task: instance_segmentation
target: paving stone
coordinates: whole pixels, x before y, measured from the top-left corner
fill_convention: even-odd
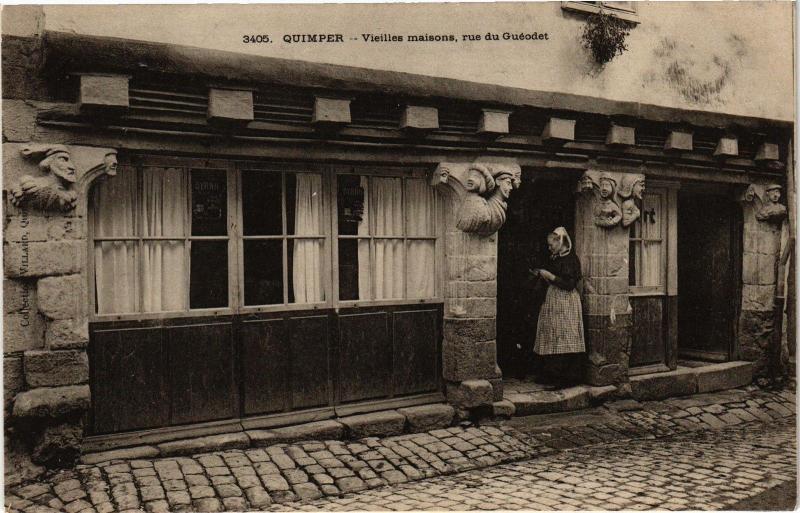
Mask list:
[[[189,488],[189,493],[193,499],[199,499],[213,497],[215,496],[214,489],[210,486],[193,486]]]
[[[288,482],[293,485],[308,482],[308,477],[306,473],[301,470],[297,469],[288,469],[283,471],[283,475]]]
[[[222,502],[218,499],[214,498],[204,498],[198,499],[192,502],[194,509],[199,512],[219,512],[224,511]]]
[[[289,484],[282,476],[278,475],[270,475],[266,476],[262,476],[262,480],[266,489],[270,492],[288,491],[290,489]]]
[[[366,488],[364,481],[357,477],[344,477],[336,480],[336,485],[342,493],[347,493],[360,491]]]
[[[220,484],[214,486],[218,494],[221,498],[236,497],[240,497],[243,495],[241,489],[237,486],[233,484]]]
[[[230,484],[235,483],[236,480],[234,476],[230,475],[221,475],[217,476],[212,476],[211,479],[212,484],[215,485]]]
[[[185,491],[167,491],[166,496],[169,503],[174,506],[181,505],[186,505],[191,503],[191,498],[189,493]]]
[[[350,416],[341,418],[340,421],[347,429],[347,435],[352,438],[361,438],[373,436],[387,436],[398,435],[402,433],[405,425],[406,419],[403,415],[394,411],[386,411]]]
[[[312,483],[306,482],[305,483],[301,483],[293,485],[293,489],[298,498],[304,500],[308,499],[310,500],[317,499],[322,496],[322,493],[317,486]]]
[[[245,494],[248,501],[254,508],[262,508],[268,506],[272,503],[272,500],[267,492],[263,488],[257,487],[245,489]]]

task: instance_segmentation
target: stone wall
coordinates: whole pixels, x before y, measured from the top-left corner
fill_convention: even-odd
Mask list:
[[[761,208],[764,195],[763,186],[754,185],[756,197],[751,196],[742,202],[744,219],[743,236],[742,281],[742,303],[738,326],[738,341],[740,358],[754,362],[754,374],[763,375],[768,371],[770,352],[775,344],[774,336],[776,283],[779,258],[781,253],[781,240],[785,222],[782,218],[769,221],[760,220],[756,217]]]
[[[59,146],[36,140],[36,117],[39,112],[48,110],[53,105],[43,102],[32,103],[6,98],[3,103],[3,177],[4,359],[4,401],[6,445],[6,479],[15,480],[33,477],[47,467],[71,465],[79,453],[84,422],[89,406],[88,320],[86,260],[87,256],[86,195],[90,181],[108,170],[103,162],[113,149],[84,146]],[[61,191],[74,192],[75,205],[64,208],[43,208],[32,200],[37,194],[23,191],[22,183],[34,184],[34,189],[52,183],[59,183],[51,167],[38,165],[49,157],[47,152],[67,155],[75,174],[76,183],[67,183]]]
[[[629,301],[629,230],[619,224],[611,226],[601,226],[596,223],[598,198],[595,190],[582,187],[576,196],[575,247],[582,266],[584,278],[582,301],[584,310],[585,334],[587,348],[586,381],[592,385],[601,386],[626,382],[631,346],[631,307]],[[622,173],[603,173],[615,179],[617,184],[622,183]],[[595,186],[600,175],[590,171],[587,175]]]

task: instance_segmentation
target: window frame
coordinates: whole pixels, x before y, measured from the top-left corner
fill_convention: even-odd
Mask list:
[[[606,12],[631,23],[636,24],[640,23],[637,9],[636,2],[625,2],[603,1],[598,2],[582,1],[571,1],[561,1],[561,9],[581,14],[595,14],[600,12],[601,8]],[[631,4],[629,8],[621,7],[622,2]]]
[[[187,176],[186,213],[184,237],[155,237],[151,239],[184,240],[184,250],[186,281],[186,310],[99,314],[97,310],[94,248],[99,240],[138,240],[137,253],[137,284],[141,288],[143,258],[141,252],[145,237],[95,238],[93,223],[94,210],[90,199],[87,206],[87,273],[89,302],[88,317],[91,322],[133,320],[149,320],[255,314],[265,312],[297,311],[413,304],[440,304],[444,302],[444,242],[443,213],[444,200],[434,187],[434,237],[407,236],[407,211],[404,200],[404,237],[393,237],[404,241],[404,265],[407,271],[408,240],[423,239],[434,240],[434,297],[376,300],[339,300],[338,275],[338,214],[337,177],[341,174],[427,179],[426,165],[413,168],[382,166],[340,166],[317,163],[245,161],[154,156],[135,157],[119,165],[134,169],[137,174],[136,222],[141,224],[144,214],[142,200],[142,169],[156,167],[169,167],[185,169]],[[252,236],[256,238],[274,238],[284,241],[282,250],[284,299],[283,304],[265,305],[244,305],[244,241],[251,236],[244,236],[241,188],[244,171],[282,173],[282,234],[278,236]],[[228,289],[228,307],[189,309],[191,261],[191,240],[219,239],[223,236],[191,236],[191,212],[192,198],[191,169],[219,170],[226,172],[227,198]],[[285,177],[287,173],[311,173],[321,175],[323,195],[322,211],[329,216],[329,222],[323,222],[321,237],[291,235],[287,233]],[[288,303],[288,280],[292,278],[288,268],[288,242],[296,238],[323,240],[321,280],[325,291],[325,301],[310,303]],[[97,183],[91,185],[89,194],[93,194]],[[142,298],[138,297],[137,307],[141,309]],[[408,286],[404,280],[404,296]],[[374,252],[370,250],[371,266]],[[103,180],[115,180],[106,176]],[[404,180],[403,195],[406,189]]]
[[[668,263],[668,245],[670,244],[668,226],[670,222],[670,192],[668,187],[660,184],[652,185],[648,183],[643,195],[659,196],[661,203],[661,214],[663,218],[659,226],[660,230],[658,238],[633,237],[631,234],[636,223],[643,223],[644,215],[644,203],[642,202],[640,217],[629,228],[629,245],[635,244],[641,244],[642,250],[641,254],[644,254],[643,248],[647,242],[658,242],[660,246],[659,254],[660,258],[660,285],[655,286],[629,285],[629,293],[633,296],[667,295]],[[629,264],[629,273],[632,271]]]
[[[409,237],[407,231],[408,222],[405,198],[406,192],[405,179],[419,179],[426,180],[427,174],[421,169],[396,168],[365,166],[335,166],[330,174],[332,203],[331,218],[332,261],[332,268],[338,272],[331,272],[334,284],[334,300],[337,307],[350,308],[389,305],[416,304],[434,304],[443,303],[443,285],[444,253],[442,232],[443,220],[443,200],[434,187],[434,235],[430,237],[415,236]],[[434,240],[434,296],[429,298],[408,298],[341,300],[339,285],[339,240],[344,239],[358,240],[367,238],[370,242],[370,269],[373,269],[375,251],[374,250],[374,217],[370,215],[370,236],[346,235],[342,236],[338,232],[338,179],[340,175],[391,177],[403,178],[403,237],[389,236],[378,236],[379,239],[403,240],[404,256],[404,296],[407,295],[408,261],[408,240]],[[371,295],[374,295],[374,279],[370,278]],[[368,188],[367,194],[372,194],[372,189]]]

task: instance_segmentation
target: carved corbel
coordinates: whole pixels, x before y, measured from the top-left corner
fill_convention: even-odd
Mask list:
[[[512,190],[519,187],[521,183],[521,169],[518,164],[485,162],[475,163],[441,163],[431,174],[430,184],[434,186],[447,186],[456,193],[459,202],[456,226],[462,231],[487,236],[497,232],[506,221],[507,202]]]
[[[73,211],[76,207],[78,194],[75,186],[79,175],[71,152],[66,146],[58,144],[31,144],[23,147],[21,151],[23,157],[37,160],[38,168],[43,174],[39,176],[23,175],[17,184],[10,189],[10,202],[16,207],[30,207],[36,210],[61,212],[65,213]],[[91,169],[113,176],[117,173],[117,152],[113,150],[106,150],[102,163]]]
[[[594,223],[597,226],[605,228],[612,228],[620,223],[623,218],[622,212],[617,197],[618,178],[610,173],[587,170],[580,180],[578,186],[578,192],[582,194],[592,195],[594,203],[592,210]]]
[[[645,186],[645,179],[644,175],[636,174],[626,174],[622,174],[621,185],[617,194],[622,200],[621,204],[622,218],[621,225],[627,228],[636,221],[640,217],[641,213],[637,202],[641,203]]]
[[[740,200],[745,203],[750,203],[753,205],[756,219],[761,222],[765,222],[777,225],[781,225],[787,214],[787,207],[780,203],[782,188],[780,184],[770,184],[765,186],[757,184],[752,184],[746,190]]]

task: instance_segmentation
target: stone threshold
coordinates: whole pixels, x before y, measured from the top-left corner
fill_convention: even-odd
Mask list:
[[[706,393],[736,388],[750,384],[752,380],[752,362],[734,361],[693,367],[680,366],[673,371],[648,373],[629,377],[630,396],[637,401],[658,400],[672,397]],[[618,387],[613,385],[601,387],[582,385],[559,390],[509,391],[504,394],[504,400],[494,403],[494,415],[499,416],[523,416],[559,413],[587,409],[619,396]]]
[[[173,439],[181,434],[170,433],[171,439],[160,441],[156,434],[150,443],[144,441],[124,447],[110,445],[115,441],[104,443],[84,443],[84,453],[79,461],[83,464],[95,464],[107,461],[176,456],[185,456],[202,453],[235,449],[261,448],[274,445],[316,440],[355,440],[370,437],[385,437],[411,433],[418,433],[451,427],[456,420],[456,410],[449,404],[427,404],[422,405],[348,416],[268,429],[248,429],[241,423],[222,422],[207,426],[192,427],[184,431],[185,435],[178,439]],[[217,428],[226,430],[221,433],[207,434]]]

